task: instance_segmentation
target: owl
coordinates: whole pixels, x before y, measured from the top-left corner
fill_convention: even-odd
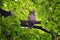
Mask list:
[[[29,28],[32,29],[34,24],[36,20],[35,16],[35,12],[33,11],[31,11],[28,16]]]

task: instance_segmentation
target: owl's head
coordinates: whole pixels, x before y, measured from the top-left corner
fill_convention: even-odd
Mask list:
[[[29,14],[31,14],[35,15],[35,11],[29,11]]]

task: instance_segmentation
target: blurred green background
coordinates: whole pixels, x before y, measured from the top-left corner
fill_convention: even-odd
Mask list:
[[[10,35],[12,36],[9,36],[13,38],[10,40],[52,40],[52,39],[51,35],[39,29],[32,28],[31,31],[28,27],[24,28],[23,28],[19,25],[21,24],[20,20],[28,20],[28,15],[30,10],[31,12],[34,8],[36,16],[36,21],[41,21],[41,24],[37,25],[40,26],[44,26],[42,27],[49,31],[52,29],[54,34],[55,36],[55,34],[60,32],[60,0],[0,0],[0,8],[1,8],[8,11],[11,10],[11,14],[12,12],[11,16],[6,17],[2,16],[2,18],[0,15],[0,36],[1,40],[9,40],[7,39],[5,34]],[[55,40],[60,40],[60,37],[56,37]],[[47,23],[46,24],[46,22],[47,22]]]

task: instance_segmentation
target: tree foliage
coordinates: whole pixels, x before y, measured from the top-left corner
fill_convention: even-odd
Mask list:
[[[22,19],[23,20],[28,20],[28,15],[30,10],[31,11],[35,10],[36,17],[36,21],[41,21],[41,25],[40,23],[39,26],[44,26],[42,27],[49,31],[52,29],[53,33],[53,34],[56,38],[56,40],[59,40],[60,38],[60,37],[56,37],[56,33],[59,33],[60,31],[60,0],[0,0],[0,8],[5,9],[3,10],[9,11],[10,10],[12,14],[9,16],[5,18],[4,16],[0,16],[0,36],[1,40],[52,40],[51,35],[39,29],[34,29],[34,27],[31,31],[30,29],[26,27],[27,28],[21,27],[20,23],[21,24],[20,20]],[[8,38],[9,36],[10,38],[11,39]],[[1,15],[1,14],[0,13],[0,15]]]

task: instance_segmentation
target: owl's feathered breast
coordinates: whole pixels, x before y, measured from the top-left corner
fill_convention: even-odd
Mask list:
[[[31,14],[30,16],[29,14],[28,20],[31,21],[35,21],[35,15]]]
[[[34,22],[36,19],[35,20],[35,15],[34,14],[30,14],[28,18],[29,24],[34,24]]]

